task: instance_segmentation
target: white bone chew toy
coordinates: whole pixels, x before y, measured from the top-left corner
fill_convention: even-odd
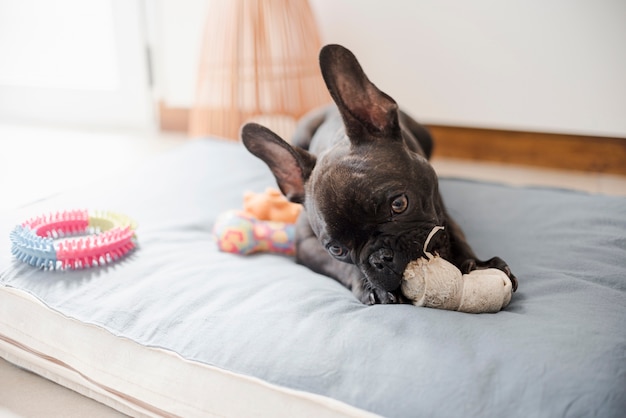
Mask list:
[[[426,239],[423,250],[428,259],[423,258],[410,262],[405,270],[401,288],[404,295],[413,301],[413,305],[471,313],[498,312],[509,304],[512,294],[512,283],[508,276],[502,271],[494,268],[475,270],[467,274],[462,274],[458,268],[446,260],[426,251],[430,241],[437,232],[445,228],[441,226],[435,226]]]

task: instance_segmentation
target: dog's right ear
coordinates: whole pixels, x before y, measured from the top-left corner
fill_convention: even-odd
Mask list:
[[[301,148],[294,148],[269,129],[256,123],[249,123],[244,125],[241,132],[242,142],[251,153],[265,162],[272,172],[282,193],[293,203],[303,203],[305,192],[304,186],[310,175],[316,163],[316,157]]]
[[[367,77],[354,54],[343,46],[330,44],[323,47],[320,52],[320,66],[325,83],[342,116],[348,136],[352,142],[357,141],[365,133],[375,136],[400,137],[400,127],[398,119],[398,106],[392,98],[377,88]]]

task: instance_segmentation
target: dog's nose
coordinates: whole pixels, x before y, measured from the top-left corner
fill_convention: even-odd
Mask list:
[[[382,248],[372,253],[369,257],[369,262],[371,266],[378,270],[382,270],[386,268],[391,268],[394,259],[394,255],[393,251],[387,248]]]

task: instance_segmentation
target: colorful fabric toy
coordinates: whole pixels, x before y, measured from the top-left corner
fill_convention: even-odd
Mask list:
[[[294,224],[274,221],[265,221],[257,219],[244,212],[237,210],[231,210],[221,214],[216,221],[213,230],[219,249],[224,252],[246,255],[258,252],[269,252],[287,255],[291,256],[295,254],[295,229]]]
[[[72,210],[40,216],[24,222],[14,228],[10,235],[12,245],[11,250],[14,256],[21,261],[38,268],[52,270],[62,270],[79,269],[104,265],[123,257],[136,248],[135,222],[127,216],[114,212],[104,211]],[[78,237],[75,235],[88,235]]]
[[[295,229],[294,224],[302,209],[301,205],[289,202],[278,189],[267,188],[264,193],[245,192],[243,200],[244,210],[233,210],[225,212],[219,216],[213,229],[219,250],[226,252],[245,255],[260,252],[272,252],[291,256],[295,255]]]
[[[472,313],[498,312],[509,304],[512,296],[512,283],[506,274],[500,270],[491,268],[489,269],[475,270],[468,274],[462,274],[458,268],[442,258],[427,252],[427,246],[434,235],[444,227],[436,226],[430,233],[424,245],[424,249],[427,259],[421,258],[410,263],[405,270],[404,277],[401,288],[404,295],[412,301],[414,305]]]

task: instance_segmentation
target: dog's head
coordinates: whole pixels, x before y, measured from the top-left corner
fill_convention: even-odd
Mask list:
[[[265,127],[255,124],[248,124],[242,128],[242,138],[245,145],[253,154],[264,160],[273,173],[281,190],[291,201],[303,203],[312,228],[324,247],[336,259],[357,265],[372,286],[389,291],[396,290],[400,285],[403,273],[408,262],[421,256],[421,249],[428,233],[436,225],[441,225],[444,220],[443,206],[439,197],[436,174],[408,132],[401,128],[397,103],[370,82],[352,53],[339,45],[328,45],[320,52],[320,64],[327,87],[340,112],[345,127],[336,134],[344,137],[332,142],[330,148],[316,156],[304,150],[291,146]]]

